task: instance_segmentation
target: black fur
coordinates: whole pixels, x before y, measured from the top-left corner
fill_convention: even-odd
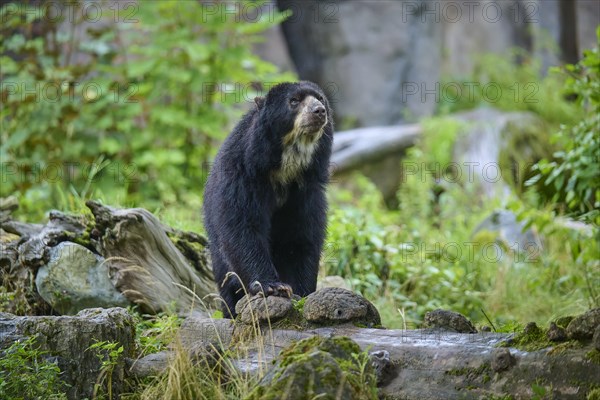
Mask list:
[[[253,294],[264,291],[266,295],[291,296],[290,287],[294,294],[304,296],[315,291],[320,257],[325,234],[327,205],[325,195],[325,187],[329,178],[328,168],[333,137],[333,118],[328,102],[320,88],[312,82],[282,83],[272,88],[264,98],[257,98],[255,107],[245,115],[224,142],[217,155],[205,188],[204,201],[204,217],[215,278],[225,304],[223,308],[225,316],[235,317],[235,304],[244,294],[241,283]],[[274,178],[274,172],[281,168],[284,136],[292,131],[298,111],[290,103],[290,99],[305,99],[308,95],[322,100],[328,121],[308,164],[291,182],[283,183]],[[242,281],[233,276],[226,277],[228,272],[235,272]]]

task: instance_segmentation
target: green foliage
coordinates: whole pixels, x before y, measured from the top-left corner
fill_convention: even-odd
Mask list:
[[[295,310],[301,313],[303,312],[303,308],[306,300],[306,297],[304,297],[298,300],[292,299],[292,304]]]
[[[539,173],[528,182],[529,186],[540,182],[551,190],[541,192],[543,199],[551,202],[584,220],[600,225],[600,158],[599,154],[600,142],[600,58],[599,47],[589,50],[585,50],[583,59],[577,65],[567,65],[562,71],[566,78],[565,84],[566,90],[575,99],[575,103],[583,112],[584,117],[571,123],[562,125],[553,138],[562,150],[554,153],[554,160],[542,160],[533,167]],[[600,43],[600,26],[596,32]]]
[[[549,256],[543,262],[545,273],[550,273],[553,277],[548,288],[585,299],[589,308],[600,306],[600,248],[600,230],[597,225],[591,225],[571,226],[568,221],[559,217],[556,212],[549,209],[539,210],[531,206],[518,201],[513,201],[508,205],[516,214],[519,220],[525,222],[525,227],[533,227],[546,238],[546,252]]]
[[[95,351],[97,356],[101,363],[100,373],[94,388],[93,398],[98,398],[98,394],[106,380],[107,393],[109,400],[112,400],[112,376],[115,368],[118,364],[122,356],[124,350],[123,346],[118,346],[118,342],[98,341],[87,349]]]
[[[386,210],[376,188],[362,176],[354,179],[361,194],[359,198],[341,190],[329,192],[331,203],[328,228],[328,245],[322,269],[325,275],[342,275],[352,287],[376,303],[386,327],[413,327],[422,320],[424,313],[436,308],[445,308],[461,312],[476,321],[486,322],[481,309],[485,310],[497,327],[514,320],[547,322],[554,317],[583,311],[591,307],[597,307],[600,283],[600,259],[597,228],[591,227],[576,228],[564,223],[550,208],[540,209],[528,204],[528,200],[514,198],[507,204],[482,199],[470,184],[452,175],[452,171],[442,168],[450,158],[448,141],[454,142],[461,127],[443,118],[437,118],[426,122],[422,140],[408,152],[403,164],[404,177],[398,194],[400,210]],[[539,254],[520,252],[498,243],[495,234],[473,233],[481,221],[495,211],[508,207],[529,227],[544,235],[544,250]]]
[[[394,322],[385,317],[386,313],[393,314],[397,308],[409,324],[415,324],[421,320],[425,312],[438,308],[449,308],[480,318],[479,310],[483,303],[483,292],[489,279],[484,279],[488,264],[479,252],[481,244],[475,244],[469,237],[472,230],[485,215],[486,209],[470,200],[472,196],[443,167],[448,164],[451,149],[447,144],[453,142],[460,127],[451,120],[439,119],[425,122],[426,131],[421,143],[409,151],[403,165],[405,174],[399,194],[400,206],[398,211],[386,210],[375,187],[362,177],[355,179],[363,196],[352,204],[345,193],[331,193],[332,201],[336,205],[331,207],[328,228],[328,242],[334,253],[325,260],[325,273],[329,275],[341,275],[347,278],[352,287],[371,299],[384,298],[395,304],[393,313],[383,310],[385,326],[400,325],[398,315],[388,315]],[[458,183],[442,190],[440,182],[445,180]],[[463,204],[469,204],[467,213]]]
[[[168,345],[175,339],[176,333],[182,321],[181,318],[174,314],[166,314],[162,313],[155,316],[148,316],[142,317],[137,313],[133,313],[136,319],[136,344],[138,348],[138,353],[142,356],[166,350]]]
[[[60,369],[55,362],[50,361],[48,353],[39,349],[36,344],[35,337],[32,336],[24,340],[19,340],[13,343],[0,357],[0,398],[17,400],[22,399],[67,399],[66,395],[63,390],[65,385],[60,379]]]
[[[116,14],[109,2],[101,4],[103,20],[91,23],[81,11],[82,1],[64,1],[75,18],[73,23],[61,25],[61,18],[49,18],[45,13],[58,7],[38,7],[28,4],[6,4],[0,11],[3,23],[0,33],[0,48],[2,67],[2,142],[0,156],[3,161],[0,197],[16,191],[22,195],[21,207],[25,213],[54,207],[60,201],[60,193],[71,192],[82,198],[107,196],[110,203],[146,205],[151,208],[159,204],[187,201],[201,189],[208,162],[216,146],[254,96],[270,84],[294,78],[277,72],[274,66],[257,58],[251,51],[261,32],[284,19],[284,14],[264,13],[256,20],[246,20],[239,15],[241,7],[250,1],[239,2],[240,9],[211,11],[201,2],[144,1],[133,7],[124,7]]]

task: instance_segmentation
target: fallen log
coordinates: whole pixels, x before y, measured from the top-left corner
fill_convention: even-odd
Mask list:
[[[599,353],[589,341],[578,343],[568,342],[533,351],[528,351],[513,347],[497,347],[504,343],[511,343],[512,334],[483,332],[469,334],[444,331],[434,329],[394,330],[361,328],[350,325],[343,325],[299,331],[286,329],[273,329],[254,342],[248,342],[235,363],[239,370],[251,373],[259,373],[266,370],[284,349],[296,341],[316,335],[326,337],[347,336],[372,354],[386,354],[385,375],[380,377],[380,391],[385,396],[410,400],[503,398],[530,399],[542,392],[549,398],[572,399],[583,399],[596,387],[600,373]],[[193,317],[186,320],[180,330],[182,342],[191,353],[198,353],[194,349],[200,348],[230,346],[237,327],[232,321]],[[157,371],[166,368],[170,354],[164,353],[157,357],[138,360],[139,365],[131,371],[135,374],[145,370]]]
[[[331,162],[335,173],[342,173],[361,166],[368,163],[382,159],[393,154],[398,154],[415,144],[415,142],[422,132],[422,127],[416,123],[411,125],[387,126],[362,128],[345,131],[337,132],[334,141]]]

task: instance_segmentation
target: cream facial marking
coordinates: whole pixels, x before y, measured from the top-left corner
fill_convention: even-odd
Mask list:
[[[313,110],[319,106],[323,107],[323,105],[319,100],[312,96],[307,96],[298,107],[299,110],[295,119],[293,128],[289,133],[285,135],[282,142],[283,147],[281,167],[273,172],[273,183],[280,185],[286,185],[297,179],[301,172],[307,168],[318,145],[318,142],[324,131],[324,128],[327,123],[327,115],[325,114],[322,124],[313,114]],[[278,200],[285,202],[285,198],[279,199]]]

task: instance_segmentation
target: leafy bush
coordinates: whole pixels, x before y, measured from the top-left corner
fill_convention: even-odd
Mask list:
[[[399,191],[399,210],[387,210],[376,188],[365,178],[358,176],[354,181],[358,183],[361,195],[357,196],[338,190],[329,192],[331,203],[328,230],[328,246],[325,252],[323,274],[340,275],[356,290],[375,302],[381,312],[384,325],[390,327],[410,327],[421,321],[426,312],[436,308],[446,308],[461,312],[476,321],[486,322],[482,309],[499,327],[513,320],[546,322],[557,315],[573,314],[598,305],[598,292],[595,288],[600,285],[598,238],[597,230],[578,230],[562,224],[550,209],[539,209],[516,197],[508,205],[527,224],[545,235],[544,248],[540,254],[521,253],[498,243],[495,234],[472,234],[480,222],[494,211],[507,207],[501,201],[483,200],[467,182],[444,178],[446,172],[437,166],[450,159],[451,144],[460,132],[460,125],[443,118],[436,118],[424,123],[425,131],[420,142],[408,152],[402,166],[410,166],[412,173],[405,175]]]
[[[570,124],[564,124],[552,139],[563,149],[554,154],[554,160],[542,160],[533,167],[539,173],[527,183],[532,186],[540,182],[550,191],[541,191],[542,199],[553,203],[559,207],[597,225],[600,224],[600,158],[599,154],[600,142],[600,58],[599,47],[589,50],[585,50],[583,59],[577,65],[568,65],[561,71],[567,76],[565,91],[575,98],[575,103],[583,111],[584,117]],[[596,32],[600,43],[600,26]]]
[[[402,312],[406,322],[415,323],[421,321],[425,312],[440,307],[461,311],[478,319],[487,279],[482,277],[486,270],[483,266],[489,264],[469,247],[471,231],[485,215],[486,208],[472,202],[472,196],[460,184],[443,194],[439,183],[442,172],[439,161],[448,161],[452,149],[447,145],[453,142],[459,127],[454,121],[440,119],[428,121],[424,124],[426,132],[421,143],[409,151],[403,165],[414,173],[405,174],[399,193],[400,206],[398,211],[386,209],[376,188],[364,178],[356,177],[363,196],[353,202],[343,193],[330,193],[334,204],[331,208],[328,227],[330,247],[324,260],[326,273],[344,276],[355,290],[383,305],[384,321],[389,326],[397,326],[399,320],[396,309]],[[390,303],[395,305],[389,310]]]
[[[131,3],[114,13],[114,4],[105,3],[101,6],[104,19],[93,23],[81,12],[84,3],[64,0],[49,7],[9,3],[1,8],[0,50],[2,66],[2,143],[0,155],[3,161],[0,197],[15,192],[24,195],[21,204],[24,212],[56,205],[64,194],[70,192],[80,197],[107,196],[110,202],[151,206],[188,201],[200,192],[207,163],[213,154],[217,141],[224,137],[232,122],[264,84],[293,78],[277,73],[275,66],[261,60],[252,53],[252,44],[258,40],[261,32],[285,18],[284,14],[264,13],[256,20],[247,20],[238,14],[249,1],[237,2],[238,9],[207,10],[215,4],[164,1]],[[60,5],[64,7],[62,16],[73,15],[76,19],[70,24],[46,14]]]
[[[63,391],[65,385],[60,379],[60,370],[57,364],[49,360],[47,352],[38,349],[35,342],[35,337],[32,336],[24,340],[15,341],[9,348],[5,350],[0,358],[0,398],[7,399],[66,399],[66,395]]]

